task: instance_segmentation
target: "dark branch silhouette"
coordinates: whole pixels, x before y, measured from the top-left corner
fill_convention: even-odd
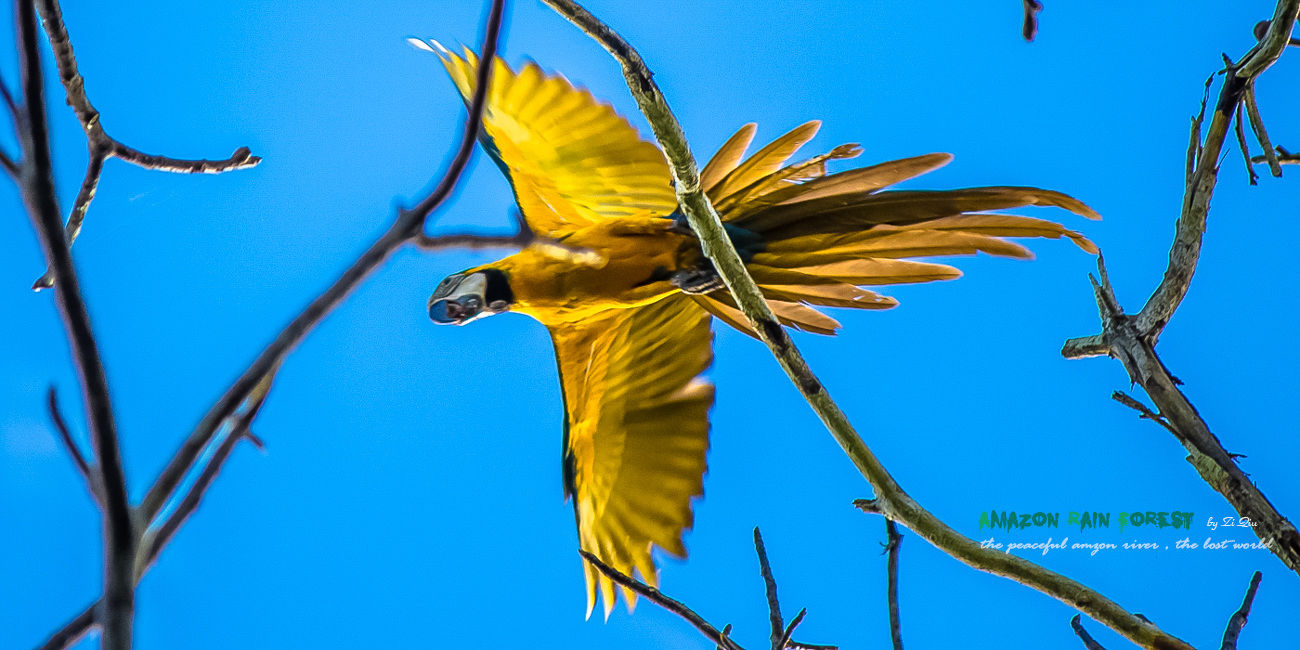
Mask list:
[[[102,126],[99,113],[90,102],[84,89],[84,79],[80,76],[70,39],[63,21],[60,5],[57,0],[37,0],[37,4],[67,97],[67,103],[72,108],[86,135],[89,151],[89,162],[81,188],[65,227],[65,235],[70,247],[79,234],[100,178],[105,160],[114,157],[147,169],[183,173],[206,173],[213,174],[256,166],[261,159],[252,155],[248,147],[239,147],[229,159],[216,161],[202,160],[184,160],[146,154],[132,148],[109,136]],[[39,290],[53,287],[56,280],[52,269],[34,283],[33,289]]]
[[[1022,27],[1022,35],[1025,40],[1032,42],[1035,38],[1038,31],[1038,15],[1043,9],[1043,5],[1037,0],[1023,0],[1024,17]]]
[[[731,625],[727,625],[720,631],[688,606],[637,580],[605,564],[595,555],[580,549],[579,553],[589,564],[618,584],[629,589],[664,609],[673,613],[684,619],[720,648],[727,650],[745,650],[730,637]],[[791,636],[806,615],[806,609],[800,611],[788,626],[782,626],[782,619],[776,593],[776,582],[772,574],[760,532],[757,526],[754,531],[755,549],[760,561],[760,572],[764,580],[771,624],[770,646],[772,650],[838,650],[837,646],[808,644],[792,640]]]
[[[901,624],[898,597],[898,575],[899,555],[903,536],[898,531],[895,522],[891,519],[885,518],[888,543],[884,544],[887,557],[887,593],[891,639],[894,650],[902,650]]]
[[[51,385],[47,394],[47,406],[52,422],[55,426],[61,440],[86,484],[87,488],[98,505],[103,508],[102,488],[94,470],[85,459],[72,436],[59,408],[56,389]]]
[[[1262,578],[1261,572],[1256,571],[1251,578],[1248,589],[1241,606],[1229,619],[1222,641],[1221,650],[1236,650],[1238,638],[1247,621],[1255,596]]]

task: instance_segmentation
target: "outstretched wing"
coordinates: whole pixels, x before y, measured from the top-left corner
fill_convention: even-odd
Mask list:
[[[649,213],[657,215],[671,213],[678,207],[665,157],[656,145],[641,138],[637,131],[608,104],[598,102],[588,91],[576,89],[562,76],[545,74],[535,63],[527,63],[517,74],[498,58],[494,62],[481,142],[510,181],[523,216],[533,231],[555,239],[601,219]],[[466,103],[473,95],[478,59],[467,47],[462,58],[432,43]],[[423,41],[411,41],[419,47],[430,49]]]
[[[567,415],[564,445],[565,496],[573,499],[581,547],[628,576],[636,569],[647,584],[657,585],[657,572],[651,555],[652,545],[683,558],[686,554],[681,535],[693,526],[692,499],[702,495],[709,433],[708,412],[714,400],[714,387],[699,376],[713,362],[710,316],[686,295],[677,294],[642,308],[609,310],[582,322],[552,328]],[[585,564],[589,617],[598,586],[608,615],[616,598],[613,582]],[[635,593],[623,590],[629,609],[635,604]]]

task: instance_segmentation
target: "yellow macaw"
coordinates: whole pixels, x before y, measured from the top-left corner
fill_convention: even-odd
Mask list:
[[[554,344],[566,413],[563,453],[565,496],[573,501],[581,547],[628,576],[635,571],[651,586],[658,582],[652,546],[685,558],[682,534],[693,525],[692,500],[702,496],[714,387],[700,376],[712,362],[711,315],[747,334],[754,334],[681,217],[664,154],[605,103],[530,62],[517,72],[495,59],[480,142],[511,183],[521,214],[534,232],[559,244],[534,245],[504,259],[445,278],[429,299],[429,316],[437,323],[460,324],[507,310],[532,316],[549,329]],[[1031,205],[1060,207],[1089,218],[1100,217],[1083,203],[1058,192],[1026,187],[988,187],[941,191],[880,191],[947,164],[950,154],[931,154],[838,173],[827,173],[826,162],[859,156],[861,148],[854,143],[791,165],[786,162],[818,131],[816,120],[796,128],[741,162],[755,132],[755,124],[744,125],[701,171],[701,182],[753,276],[784,326],[832,336],[840,324],[812,306],[886,310],[897,302],[860,287],[954,279],[961,273],[952,267],[902,259],[982,253],[1028,259],[1031,252],[1003,237],[1068,237],[1090,254],[1098,251],[1087,238],[1052,221],[988,212]],[[437,52],[464,100],[471,98],[478,59],[468,48],[460,57],[435,43],[411,40],[416,47]],[[607,617],[617,596],[612,582],[585,564],[589,617],[599,588]],[[636,594],[623,589],[630,610]]]

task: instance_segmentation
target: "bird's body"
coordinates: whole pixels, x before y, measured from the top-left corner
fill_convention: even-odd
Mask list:
[[[563,458],[565,496],[573,500],[580,546],[623,573],[657,584],[653,547],[684,558],[683,532],[693,526],[692,500],[702,496],[714,387],[700,376],[712,362],[711,320],[715,317],[742,332],[756,336],[704,256],[698,240],[677,214],[677,201],[663,153],[608,106],[530,63],[517,73],[497,59],[485,108],[482,145],[509,179],[521,214],[542,241],[504,259],[445,278],[429,299],[429,315],[436,323],[463,324],[492,313],[514,311],[530,315],[548,328],[554,343],[566,413]],[[976,253],[1029,259],[1029,251],[1005,237],[1067,237],[1089,253],[1097,250],[1085,237],[1054,222],[991,211],[1028,206],[1056,206],[1093,219],[1098,216],[1084,204],[1061,193],[1029,187],[986,187],[941,191],[885,190],[890,186],[948,164],[951,155],[931,154],[830,174],[828,161],[857,157],[862,148],[847,144],[805,161],[788,162],[820,125],[809,121],[745,158],[756,127],[744,125],[700,173],[701,183],[752,275],[782,325],[831,336],[841,325],[815,307],[886,309],[898,303],[862,287],[952,279],[961,275],[954,267],[906,259]],[[436,45],[412,40],[417,47],[438,53],[464,99],[472,95],[477,59],[468,50],[460,57]],[[599,589],[607,616],[617,596],[612,582],[586,565],[589,614]],[[630,608],[636,595],[622,590]]]
[[[645,216],[603,220],[574,232],[560,243],[565,247],[580,252],[576,255],[549,247],[531,247],[490,265],[508,274],[516,300],[510,311],[528,314],[549,327],[579,321],[609,309],[628,308],[649,304],[678,291],[664,275],[678,269],[681,248],[696,245],[691,236],[673,229],[674,220],[660,216]]]

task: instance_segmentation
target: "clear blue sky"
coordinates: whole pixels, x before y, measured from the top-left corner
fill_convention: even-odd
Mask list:
[[[460,329],[432,326],[423,307],[442,276],[491,259],[491,254],[402,252],[378,272],[290,357],[256,426],[269,451],[240,446],[207,499],[138,589],[138,648],[422,647],[485,642],[498,647],[712,648],[682,621],[649,605],[587,622],[572,511],[560,494],[561,405],[551,349],[543,327],[522,315],[491,318]],[[107,365],[132,493],[137,499],[204,412],[271,337],[389,224],[396,205],[423,192],[455,138],[464,109],[434,57],[408,47],[405,36],[474,43],[480,33],[480,3],[92,2],[69,0],[63,7],[89,93],[110,133],[136,148],[175,156],[221,158],[245,144],[266,161],[255,169],[210,178],[147,172],[111,160],[74,254]],[[862,142],[862,164],[937,151],[955,153],[955,163],[909,186],[1034,185],[1069,192],[1102,212],[1102,223],[1044,211],[1084,231],[1104,249],[1123,305],[1137,309],[1162,274],[1181,200],[1187,132],[1207,75],[1251,46],[1253,23],[1272,15],[1272,1],[1153,3],[1048,1],[1037,43],[1021,41],[1019,2],[597,2],[589,5],[643,53],[702,160],[744,122],[759,122],[762,142],[814,117],[826,123],[809,150]],[[1195,511],[1192,531],[997,531],[998,541],[1154,541],[1171,550],[1033,555],[1199,647],[1214,647],[1255,569],[1265,572],[1242,648],[1280,647],[1295,640],[1300,580],[1267,551],[1173,551],[1174,540],[1210,536],[1203,520],[1234,513],[1194,472],[1171,435],[1108,398],[1130,383],[1116,360],[1062,360],[1062,341],[1098,331],[1087,255],[1062,242],[1030,241],[1037,261],[961,258],[962,280],[888,290],[903,303],[888,313],[836,313],[846,327],[839,338],[794,335],[813,367],[899,482],[936,515],[976,539],[980,511]],[[882,521],[849,505],[871,492],[761,345],[722,327],[717,336],[713,446],[687,562],[664,561],[663,587],[752,648],[765,646],[767,618],[749,531],[763,527],[788,617],[807,606],[801,640],[862,649],[888,645]],[[1158,348],[1202,414],[1276,506],[1300,518],[1293,364],[1297,311],[1293,231],[1300,169],[1248,188],[1235,144],[1227,153],[1196,283]],[[51,294],[26,290],[45,265],[11,184],[0,186],[0,460],[0,649],[29,649],[95,598],[100,584],[99,516],[47,424],[42,395],[54,382],[84,443],[84,418]],[[904,530],[901,602],[909,648],[1075,648],[1067,606],[1018,584],[969,569]],[[502,53],[514,66],[530,58],[607,98],[648,135],[613,61],[590,40],[535,1],[512,2]],[[479,156],[454,202],[438,215],[438,229],[508,230],[509,187]],[[1290,51],[1259,83],[1259,100],[1274,140],[1300,150],[1300,52]],[[50,68],[55,153],[61,199],[70,206],[86,160],[85,142]],[[1095,622],[1087,625],[1109,649],[1131,647]],[[12,86],[17,74],[14,54],[1,55],[0,68]]]

